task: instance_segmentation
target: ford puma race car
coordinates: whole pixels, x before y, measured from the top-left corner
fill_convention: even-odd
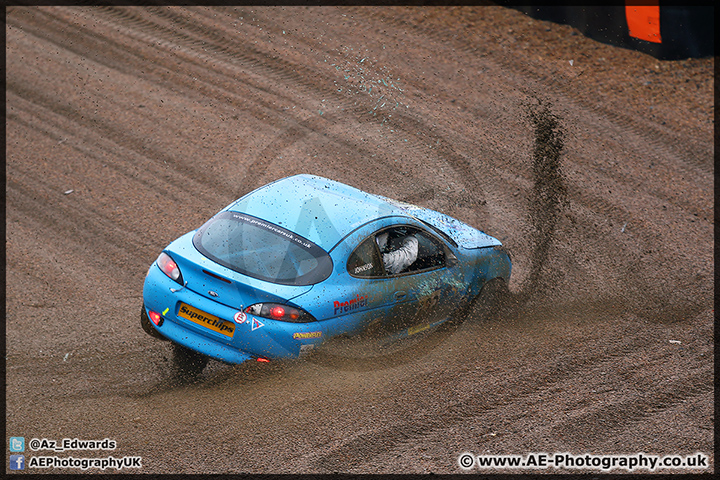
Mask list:
[[[442,213],[371,194],[338,182],[311,175],[295,175],[263,186],[225,207],[197,230],[186,233],[166,247],[149,269],[144,283],[141,326],[151,336],[173,341],[175,366],[186,373],[200,373],[210,357],[231,363],[300,357],[330,338],[344,334],[354,335],[373,327],[397,336],[409,336],[443,323],[478,296],[486,285],[508,289],[512,261],[498,240]]]

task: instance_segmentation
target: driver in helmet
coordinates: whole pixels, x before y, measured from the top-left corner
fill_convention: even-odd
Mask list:
[[[418,254],[418,239],[413,235],[400,232],[393,232],[392,236],[388,230],[376,236],[376,240],[382,254],[383,261],[386,271],[390,274],[397,274],[402,272],[413,263],[416,261]]]

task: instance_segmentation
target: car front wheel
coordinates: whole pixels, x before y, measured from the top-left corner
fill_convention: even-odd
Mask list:
[[[480,293],[473,302],[480,311],[482,317],[494,319],[500,316],[502,310],[507,306],[511,296],[507,283],[501,278],[494,278],[486,283],[483,287]]]

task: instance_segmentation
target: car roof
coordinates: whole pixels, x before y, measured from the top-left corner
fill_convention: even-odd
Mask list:
[[[315,175],[300,174],[281,179],[252,191],[224,209],[241,212],[266,220],[286,228],[328,250],[335,246],[340,240],[357,228],[375,219],[390,216],[410,217],[404,209],[384,197],[368,193],[351,186]]]

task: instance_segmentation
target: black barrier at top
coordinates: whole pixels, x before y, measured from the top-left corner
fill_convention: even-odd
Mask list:
[[[673,60],[714,56],[714,6],[659,6],[659,34],[660,42],[648,41],[630,36],[625,5],[587,6],[550,6],[516,5],[515,2],[499,0],[497,4],[518,10],[534,18],[572,26],[588,37],[601,42],[642,52],[662,60]]]

